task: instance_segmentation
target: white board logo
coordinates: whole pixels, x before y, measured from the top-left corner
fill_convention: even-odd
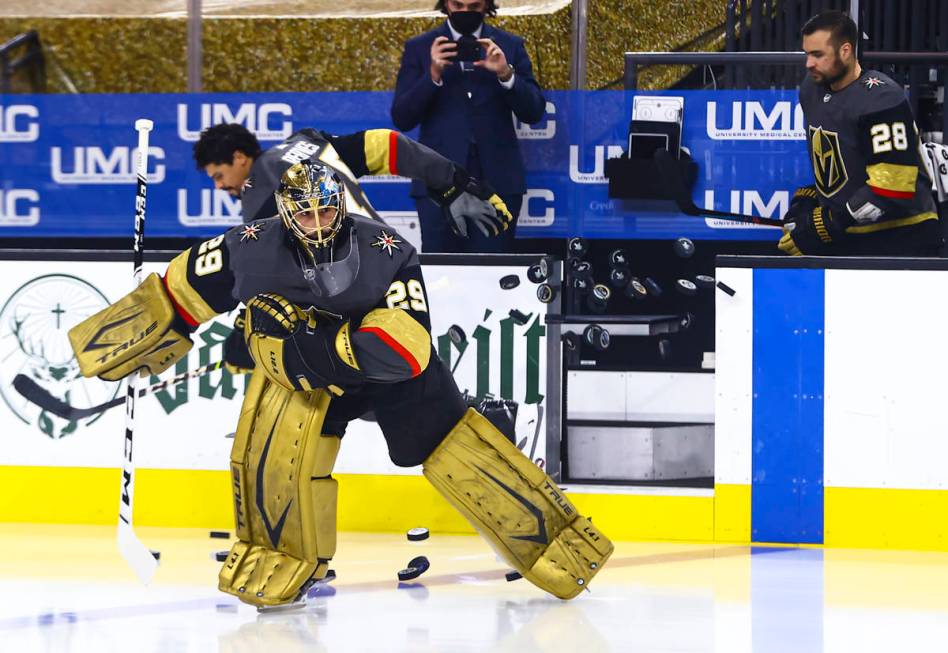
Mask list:
[[[220,189],[202,189],[198,191],[197,202],[194,201],[194,192],[180,187],[177,192],[177,213],[179,223],[186,226],[219,226],[224,227],[242,224],[241,200]]]
[[[0,356],[6,363],[0,367],[0,396],[12,412],[25,423],[34,425],[49,438],[58,439],[75,433],[80,424],[88,424],[99,418],[99,414],[75,421],[65,420],[48,413],[26,400],[13,389],[12,380],[17,373],[25,374],[56,397],[77,408],[85,408],[113,399],[119,391],[120,384],[105,382],[96,378],[86,379],[82,377],[67,336],[68,330],[86,318],[109,305],[107,298],[96,288],[82,279],[65,274],[50,274],[33,279],[19,288],[8,298],[0,312]]]
[[[765,200],[757,190],[743,190],[731,189],[726,197],[730,204],[722,208],[715,206],[715,190],[705,190],[704,197],[704,209],[723,210],[730,212],[767,218],[782,218],[789,206],[790,192],[783,190],[774,192],[770,197]],[[718,220],[711,218],[706,218],[706,224],[713,228],[779,228],[773,227],[740,223],[728,220]]]
[[[81,184],[136,184],[136,165],[138,149],[121,146],[106,150],[96,146],[77,146],[64,151],[62,147],[51,147],[51,169],[52,179],[58,183]],[[153,146],[148,148],[149,166],[153,166],[152,170],[146,174],[149,183],[161,183],[165,177],[165,165],[160,162],[166,158],[163,148]]]
[[[715,140],[804,140],[806,135],[802,108],[799,104],[788,101],[778,101],[768,110],[763,103],[755,101],[735,101],[730,104],[730,126],[721,125],[718,118],[718,102],[712,101],[707,103],[706,127],[708,136]]]
[[[592,172],[585,172],[580,170],[580,149],[578,145],[570,145],[569,154],[569,177],[574,183],[591,184],[607,184],[608,180],[604,174],[605,162],[606,158],[613,158],[623,155],[623,148],[618,145],[611,145],[607,146],[599,145],[595,146],[593,151],[594,161]]]
[[[240,103],[235,112],[227,103],[202,103],[198,111],[199,119],[198,125],[192,125],[192,120],[189,116],[189,105],[181,102],[177,106],[177,123],[178,135],[182,140],[193,142],[199,139],[201,131],[209,127],[223,123],[240,123],[262,140],[284,140],[293,133],[292,116],[292,108],[286,103]]]
[[[39,206],[40,196],[35,189],[19,189],[13,188],[6,190],[0,190],[0,226],[21,227],[35,226],[40,220],[40,210]]]
[[[40,130],[38,121],[39,115],[39,109],[32,105],[12,105],[6,106],[0,105],[0,142],[34,142],[39,138]]]
[[[546,121],[531,125],[521,122],[514,116],[513,120],[516,133],[518,138],[524,140],[541,140],[554,138],[556,131],[556,121],[553,117],[556,113],[555,105],[551,102],[546,102],[545,109]]]
[[[553,224],[555,217],[555,211],[554,207],[555,195],[553,191],[548,189],[526,189],[517,221],[517,227],[545,227]]]

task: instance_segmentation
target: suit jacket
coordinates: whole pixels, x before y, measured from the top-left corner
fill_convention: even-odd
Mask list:
[[[436,86],[430,78],[430,50],[435,37],[444,36],[450,39],[451,34],[446,21],[440,27],[406,41],[391,110],[392,121],[399,130],[408,131],[420,124],[419,141],[460,165],[466,166],[470,144],[476,141],[483,175],[499,194],[522,194],[526,190],[524,165],[513,123],[512,114],[525,123],[539,123],[545,112],[545,100],[532,73],[532,66],[521,38],[483,22],[481,38],[490,38],[502,49],[507,60],[515,69],[514,85],[509,91],[501,85],[494,73],[478,68],[471,72],[463,72],[456,64],[446,67],[442,76],[443,86]],[[424,197],[428,193],[420,182],[413,182],[412,197]]]

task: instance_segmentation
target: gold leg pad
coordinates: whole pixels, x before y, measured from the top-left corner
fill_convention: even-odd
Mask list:
[[[586,519],[580,515],[551,478],[538,468],[498,431],[489,421],[471,408],[424,463],[424,475],[475,527],[514,568],[540,588],[563,599],[572,598],[585,588],[613,551],[612,543]]]
[[[260,546],[238,541],[234,545],[226,562],[219,575],[219,589],[253,605],[272,606],[285,604],[293,601],[306,592],[315,580],[325,577],[328,569],[328,561],[319,561],[315,564]]]

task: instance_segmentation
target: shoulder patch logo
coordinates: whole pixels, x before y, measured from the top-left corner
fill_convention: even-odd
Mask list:
[[[389,234],[383,230],[376,237],[376,241],[370,246],[379,248],[380,252],[385,251],[391,258],[394,254],[394,250],[402,250],[398,245],[404,241],[397,239],[394,234]]]
[[[848,176],[842,154],[838,133],[830,131],[817,127],[809,126],[809,133],[813,169],[816,185],[820,193],[825,197],[830,197],[842,189],[848,180]]]
[[[863,82],[867,88],[867,89],[871,89],[878,86],[884,85],[884,83],[880,78],[876,77],[869,77]]]
[[[263,231],[263,226],[257,223],[253,223],[244,226],[240,232],[240,242],[243,242],[251,240],[257,241],[261,232]]]

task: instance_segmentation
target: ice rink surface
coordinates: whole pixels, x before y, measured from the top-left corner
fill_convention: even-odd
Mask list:
[[[210,539],[206,530],[137,529],[146,545],[161,552],[161,564],[151,587],[140,587],[116,551],[113,528],[22,524],[0,526],[0,652],[205,653],[360,651],[408,652],[531,651],[592,653],[602,651],[673,652],[879,652],[945,650],[948,640],[948,553],[907,552],[666,543],[617,543],[615,554],[588,591],[569,603],[547,596],[524,580],[505,582],[506,568],[479,537],[433,535],[427,542],[408,542],[402,534],[341,533],[333,567],[339,576],[330,584],[317,586],[303,610],[265,615],[216,590],[218,567],[212,552],[228,548],[229,540]],[[428,556],[432,568],[411,585],[399,586],[395,573],[416,555]]]

